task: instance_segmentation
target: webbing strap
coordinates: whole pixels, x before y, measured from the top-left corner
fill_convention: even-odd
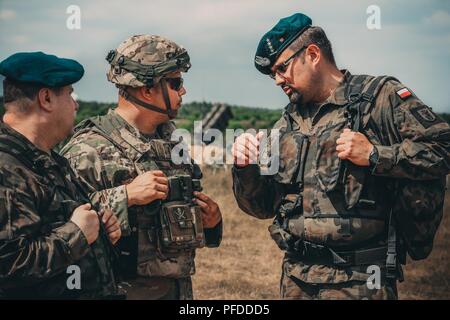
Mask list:
[[[358,250],[346,251],[341,251],[322,245],[317,244],[307,241],[302,241],[297,243],[298,247],[296,249],[304,258],[313,263],[320,264],[342,266],[349,266],[368,265],[378,263],[385,260],[387,250],[386,246]]]
[[[392,279],[397,277],[397,265],[396,238],[396,234],[395,221],[392,210],[389,215],[388,236],[387,246],[388,246],[386,262],[386,266],[387,272],[385,276]]]
[[[125,99],[140,106],[153,111],[164,114],[169,114],[168,110],[163,110],[160,108],[156,106],[142,101],[138,99],[132,95],[125,89],[120,89],[119,94]],[[164,95],[164,91],[163,89],[163,93]]]

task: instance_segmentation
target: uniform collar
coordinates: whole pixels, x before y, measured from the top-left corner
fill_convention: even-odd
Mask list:
[[[332,104],[341,106],[347,104],[348,100],[346,96],[346,90],[352,76],[348,70],[344,69],[340,70],[343,75],[343,77],[336,88],[331,94],[321,105]],[[293,103],[289,103],[284,109],[289,113],[293,113],[297,111],[297,106],[299,105]],[[300,106],[301,108],[305,106]]]
[[[15,146],[20,153],[29,158],[32,163],[38,167],[43,167],[48,168],[55,165],[59,166],[65,163],[65,158],[56,153],[55,151],[51,150],[49,154],[42,150],[41,150],[23,135],[5,123],[1,122],[0,125],[0,132],[7,135],[11,139],[15,142]]]
[[[130,133],[136,138],[145,142],[149,142],[150,140],[158,138],[158,133],[152,134],[145,134],[141,132],[135,127],[133,126],[129,123],[117,113],[115,109],[109,109],[108,114],[109,116],[114,117],[121,127],[125,129]]]
[[[348,99],[346,96],[346,90],[349,84],[350,84],[350,80],[352,76],[350,72],[349,71],[344,69],[345,70],[340,70],[343,75],[343,77],[336,88],[326,100],[323,104],[332,104],[341,106],[346,104],[348,103]]]
[[[349,101],[346,94],[348,86],[350,85],[352,77],[351,73],[348,70],[344,69],[340,70],[343,75],[343,77],[339,83],[336,88],[330,95],[327,99],[318,106],[316,115],[318,115],[320,111],[323,107],[328,105],[340,107],[346,105]],[[306,105],[301,105],[290,103],[285,108],[286,115],[299,125],[302,121],[299,119],[306,117],[303,111],[309,107]]]

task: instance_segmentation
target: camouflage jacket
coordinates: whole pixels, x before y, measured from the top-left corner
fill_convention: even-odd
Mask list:
[[[155,203],[144,206],[134,206],[129,208],[125,185],[133,180],[137,175],[150,170],[161,170],[168,176],[180,174],[201,177],[201,171],[197,165],[174,165],[171,160],[170,153],[174,143],[170,141],[171,134],[175,127],[171,122],[159,126],[155,136],[144,135],[130,125],[114,111],[110,110],[107,115],[88,120],[77,126],[75,135],[61,151],[73,167],[90,187],[91,191],[90,199],[101,206],[111,208],[120,220],[122,229],[122,237],[118,246],[128,247],[123,252],[131,252],[128,262],[121,263],[128,266],[124,273],[133,273],[133,269],[137,269],[138,276],[158,276],[174,278],[189,276],[195,272],[194,258],[195,250],[180,253],[175,260],[165,260],[158,255],[156,244],[157,236],[154,232],[156,223],[155,218],[159,208]],[[222,228],[222,223],[212,229],[205,229],[206,244],[211,247],[218,246],[221,240]],[[118,145],[105,138],[98,130],[94,122],[101,127],[108,128],[116,133],[114,140],[121,145],[119,150]],[[133,255],[137,249],[137,256]]]
[[[261,219],[274,217],[285,201],[295,201],[301,193],[302,213],[299,219],[298,231],[306,241],[334,248],[370,248],[386,245],[386,221],[391,210],[389,196],[392,191],[390,181],[405,178],[417,180],[437,179],[448,174],[450,166],[450,126],[438,117],[413,94],[404,99],[397,93],[405,86],[394,80],[386,81],[377,96],[370,114],[370,124],[363,132],[378,149],[379,159],[364,182],[363,190],[357,190],[356,185],[346,182],[343,187],[340,183],[340,162],[336,150],[336,141],[343,130],[348,124],[345,107],[349,102],[347,95],[356,78],[346,71],[342,81],[326,101],[320,104],[303,106],[288,105],[283,116],[273,127],[280,130],[280,171],[272,176],[260,175],[260,168],[256,165],[250,165],[244,168],[233,167],[233,189],[240,208],[247,213]],[[308,283],[335,283],[368,278],[363,267],[339,268],[317,264],[286,255],[283,271]],[[293,174],[287,169],[299,166],[303,165],[302,172],[303,186],[301,191],[286,187],[286,181],[291,179]],[[360,193],[372,200],[373,205],[359,206],[350,205]],[[287,132],[288,121],[292,124],[292,131]],[[307,137],[308,142],[303,144],[301,136]],[[424,110],[422,117],[416,110]],[[429,113],[434,119],[426,119]],[[372,77],[367,76],[366,82]]]
[[[22,135],[1,122],[0,130],[0,297],[15,298],[97,298],[116,294],[116,287],[111,262],[107,256],[109,240],[99,235],[98,240],[89,246],[81,230],[70,219],[74,209],[82,204],[89,202],[88,198],[66,159],[53,152],[48,154],[38,149]],[[69,276],[67,269],[71,264],[80,267],[81,289],[69,290],[66,283]]]

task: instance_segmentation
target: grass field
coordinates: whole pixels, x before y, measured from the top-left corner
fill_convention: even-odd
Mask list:
[[[223,213],[224,227],[224,234],[221,247],[216,249],[204,249],[198,250],[196,261],[197,267],[197,272],[193,279],[194,289],[194,295],[196,299],[278,299],[282,253],[271,239],[267,229],[272,220],[258,220],[243,213],[238,207],[232,193],[231,170],[205,168],[204,191],[215,199],[219,204]],[[450,253],[448,249],[450,242],[450,197],[447,193],[444,218],[435,241],[434,251],[426,261],[410,262],[405,268],[405,281],[399,285],[399,299],[450,299]]]

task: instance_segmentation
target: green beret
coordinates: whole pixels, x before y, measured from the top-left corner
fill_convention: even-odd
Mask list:
[[[0,73],[9,79],[17,81],[34,83],[50,87],[61,87],[72,84],[80,80],[84,73],[84,69],[82,65],[75,60],[60,58],[54,55],[48,55],[42,52],[20,52],[12,55],[4,60],[0,64]]]
[[[258,45],[255,57],[255,67],[264,74],[271,74],[271,68],[284,49],[285,49],[306,30],[311,26],[312,20],[307,16],[301,13],[297,13],[282,19],[269,31],[263,36]]]

